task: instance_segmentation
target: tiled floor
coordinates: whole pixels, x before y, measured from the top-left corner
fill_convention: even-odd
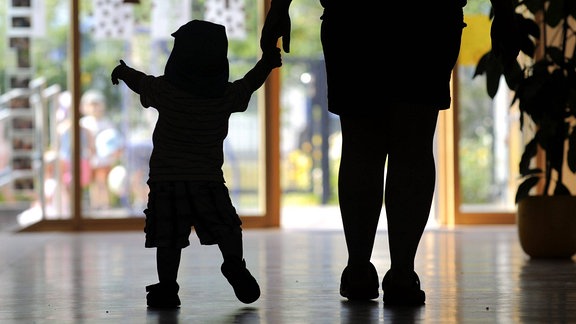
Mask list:
[[[0,233],[0,323],[305,323],[576,323],[576,264],[574,260],[554,261],[529,260],[520,248],[514,226],[448,228],[426,230],[419,252],[416,267],[427,295],[426,306],[414,308],[384,308],[381,298],[370,303],[351,303],[339,296],[338,290],[341,271],[347,261],[343,236],[340,229],[309,230],[303,229],[279,229],[245,230],[245,255],[249,267],[261,285],[262,294],[259,300],[249,306],[239,302],[219,270],[221,259],[216,246],[200,246],[194,236],[191,246],[184,250],[180,276],[182,307],[176,311],[151,311],[146,308],[144,286],[156,282],[154,250],[143,248],[143,234],[138,232],[92,233]],[[389,265],[386,231],[380,230],[372,260],[382,277]]]

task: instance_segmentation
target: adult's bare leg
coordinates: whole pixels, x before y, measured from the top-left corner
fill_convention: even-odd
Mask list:
[[[370,300],[378,297],[380,284],[377,271],[374,265],[370,262],[383,201],[383,194],[384,168],[386,157],[386,146],[384,142],[383,129],[381,119],[371,118],[349,118],[341,116],[342,140],[342,149],[338,183],[339,201],[348,254],[348,262],[342,274],[340,289],[340,294],[350,300]]]
[[[429,217],[435,186],[435,164],[433,152],[433,141],[438,115],[438,111],[429,107],[413,105],[398,106],[392,113],[389,125],[390,129],[390,149],[388,159],[385,193],[385,205],[387,217],[390,254],[391,258],[391,276],[393,281],[400,282],[413,280],[414,262],[418,246],[422,236]]]
[[[348,265],[363,264],[370,262],[383,201],[384,175],[384,169],[386,158],[386,146],[383,140],[383,124],[380,119],[370,118],[354,118],[340,117],[342,136],[342,148],[338,182],[339,203],[348,253]]]

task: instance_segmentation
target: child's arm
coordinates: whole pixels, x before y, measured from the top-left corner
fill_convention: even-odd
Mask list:
[[[268,50],[264,52],[261,58],[251,70],[245,75],[244,79],[253,93],[255,91],[263,85],[270,73],[273,69],[281,66],[282,64],[281,56],[279,47],[272,50]]]
[[[130,89],[136,93],[140,94],[140,80],[147,75],[139,71],[127,66],[123,60],[120,60],[120,64],[116,67],[114,69],[111,74],[111,79],[113,84],[116,85],[119,83],[119,80],[123,80]]]

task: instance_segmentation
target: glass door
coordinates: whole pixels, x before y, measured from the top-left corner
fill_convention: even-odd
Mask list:
[[[148,192],[147,180],[152,131],[157,117],[155,109],[143,109],[138,97],[125,86],[112,86],[109,75],[120,59],[149,75],[161,75],[173,43],[172,33],[181,25],[193,19],[209,20],[226,26],[229,45],[230,81],[240,78],[255,64],[260,55],[259,40],[264,2],[257,0],[236,1],[200,0],[168,1],[153,0],[131,1],[62,0],[24,1],[9,0],[1,13],[15,23],[2,30],[6,45],[0,54],[6,64],[5,81],[2,90],[2,112],[0,126],[7,130],[0,145],[9,157],[0,166],[7,177],[3,177],[1,205],[12,206],[21,226],[37,228],[142,228],[142,220]],[[230,130],[224,146],[224,173],[233,203],[247,226],[270,226],[279,215],[269,202],[280,198],[268,178],[272,177],[266,162],[275,146],[267,140],[265,126],[278,107],[273,98],[279,94],[263,88],[252,96],[247,112],[233,114],[230,120]],[[20,101],[25,109],[8,109]]]
[[[454,162],[455,169],[454,174],[455,222],[462,224],[504,224],[513,223],[515,209],[514,198],[517,185],[518,167],[521,151],[521,138],[519,130],[519,115],[517,109],[511,107],[512,95],[505,85],[501,86],[499,92],[493,100],[489,97],[486,90],[486,79],[484,75],[475,76],[475,67],[481,56],[490,49],[490,21],[488,15],[490,7],[486,0],[485,6],[470,7],[465,18],[467,25],[463,32],[462,48],[458,64],[454,72],[454,91],[455,103],[452,111],[454,122],[454,142],[455,147]]]

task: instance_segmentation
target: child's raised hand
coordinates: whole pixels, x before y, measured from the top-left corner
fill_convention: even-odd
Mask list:
[[[269,49],[263,52],[262,60],[269,64],[272,68],[276,68],[282,66],[282,61],[281,52],[280,48],[276,47],[272,48],[274,49]]]
[[[111,74],[111,80],[113,85],[115,85],[119,84],[119,81],[121,70],[122,69],[127,66],[123,60],[120,60],[120,64],[114,68],[114,69]]]

